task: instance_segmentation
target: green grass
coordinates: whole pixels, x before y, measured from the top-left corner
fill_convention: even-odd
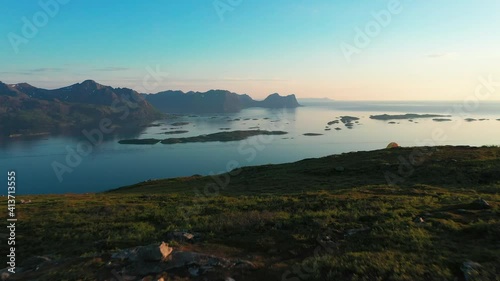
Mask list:
[[[353,153],[305,160],[290,164],[247,167],[232,175],[218,177],[224,184],[215,191],[213,178],[197,176],[153,181],[98,194],[21,196],[34,202],[18,206],[17,253],[20,262],[34,255],[52,255],[62,259],[77,258],[71,264],[45,273],[39,280],[78,280],[96,280],[97,276],[106,271],[110,251],[164,240],[167,231],[186,230],[200,233],[204,239],[194,249],[224,256],[248,258],[259,266],[257,271],[236,274],[235,280],[464,280],[460,267],[464,261],[471,260],[483,265],[483,280],[499,280],[500,272],[500,180],[497,175],[500,168],[500,148],[439,147],[426,149],[426,156],[403,181],[391,186],[385,180],[385,172],[390,171],[398,176],[399,157],[408,158],[415,149],[409,148]],[[479,210],[468,204],[481,197],[492,205],[493,209]],[[368,229],[349,236],[345,234],[349,229]],[[416,217],[423,217],[426,223],[414,223]],[[25,280],[20,274],[17,280]],[[334,168],[344,167],[341,172]]]

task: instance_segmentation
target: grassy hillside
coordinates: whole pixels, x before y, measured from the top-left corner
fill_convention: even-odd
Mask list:
[[[115,274],[127,266],[126,262],[113,260],[110,255],[117,250],[162,241],[170,242],[175,251],[192,251],[229,259],[243,259],[252,263],[251,269],[238,267],[216,268],[200,276],[190,275],[188,267],[159,273],[133,276],[130,280],[163,276],[165,280],[224,280],[228,277],[240,280],[465,280],[464,262],[471,261],[482,265],[469,272],[471,280],[500,280],[500,147],[437,147],[433,148],[407,148],[351,153],[301,161],[289,164],[248,167],[215,177],[190,177],[150,181],[100,194],[23,196],[17,200],[33,200],[30,204],[18,204],[17,255],[21,263],[36,255],[47,255],[53,262],[41,265],[38,270],[14,275],[12,280],[116,280]],[[168,234],[173,231],[188,231],[200,238],[193,242],[176,241]],[[481,205],[480,197],[488,202],[490,206]],[[3,242],[2,253],[7,251]]]

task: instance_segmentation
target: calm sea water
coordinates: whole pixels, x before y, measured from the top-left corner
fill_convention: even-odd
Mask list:
[[[184,116],[177,119],[157,121],[162,125],[155,127],[149,127],[126,137],[131,138],[152,138],[183,137],[220,132],[222,128],[233,130],[245,130],[257,127],[264,130],[284,130],[289,134],[281,136],[256,136],[244,141],[222,143],[218,142],[166,145],[160,144],[143,146],[118,144],[117,141],[124,137],[110,136],[99,145],[92,147],[92,153],[75,160],[68,151],[77,150],[79,144],[89,143],[83,135],[74,137],[51,137],[35,140],[11,140],[0,145],[0,164],[6,179],[7,170],[15,170],[17,174],[17,194],[73,193],[98,192],[151,179],[225,172],[234,165],[245,166],[282,163],[346,152],[371,150],[385,148],[392,140],[403,146],[442,145],[500,145],[500,103],[494,102],[466,106],[460,102],[303,102],[304,107],[291,110],[250,109],[234,114],[223,114],[203,116]],[[370,114],[391,114],[422,113],[451,114],[452,122],[436,122],[431,119],[399,120],[395,124],[369,119]],[[359,117],[359,123],[349,130],[342,124],[330,126],[333,130],[325,131],[328,122],[345,115]],[[54,170],[54,162],[69,168],[59,178]],[[186,130],[190,132],[180,135],[165,135],[160,133],[173,130]],[[489,119],[484,121],[464,122],[464,118]],[[435,131],[441,132],[442,139],[432,139]],[[171,126],[176,122],[190,122],[182,126]],[[322,136],[304,136],[305,133],[318,133]]]

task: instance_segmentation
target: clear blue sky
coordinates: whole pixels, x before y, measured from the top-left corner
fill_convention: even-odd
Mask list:
[[[388,7],[391,0],[347,0],[343,1],[321,0],[217,0],[142,1],[92,0],[58,0],[67,3],[57,5],[57,12],[47,16],[47,25],[37,26],[46,13],[39,3],[60,3],[55,0],[4,0],[0,14],[0,81],[8,83],[26,82],[40,87],[55,88],[93,78],[102,84],[143,90],[148,67],[170,73],[157,84],[145,88],[153,92],[169,89],[193,90],[226,89],[260,98],[270,93],[296,94],[300,97],[325,97],[350,100],[449,100],[460,100],[473,93],[479,77],[491,75],[500,81],[500,0],[463,0],[433,1],[401,0],[399,13],[392,13]],[[391,19],[373,33],[368,44],[360,45],[355,43],[356,29],[364,30],[375,21],[373,14],[382,11],[391,14]],[[38,28],[35,34],[23,35],[24,17]],[[357,48],[357,52],[346,59],[342,47],[347,45]],[[227,11],[223,8],[232,3],[237,3]],[[500,87],[494,97],[500,100]]]

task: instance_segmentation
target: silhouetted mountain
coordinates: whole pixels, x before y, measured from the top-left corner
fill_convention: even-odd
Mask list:
[[[238,94],[223,90],[211,90],[206,92],[189,92],[185,93],[181,91],[166,91],[155,94],[143,95],[148,102],[163,112],[172,113],[213,113],[236,112],[246,108],[254,107],[277,108],[295,108],[300,106],[297,101],[294,95],[284,97],[274,93],[262,101],[255,101],[250,96],[243,94]]]
[[[145,123],[159,118],[163,115],[133,90],[125,88],[114,88],[102,85],[91,80],[87,80],[83,82],[59,89],[49,90],[35,87],[26,83],[8,85],[0,82],[0,131],[3,135],[8,134],[29,134],[41,132],[48,132],[62,128],[69,129],[100,122],[103,118],[108,118],[113,122],[113,126],[131,125],[141,123]]]

